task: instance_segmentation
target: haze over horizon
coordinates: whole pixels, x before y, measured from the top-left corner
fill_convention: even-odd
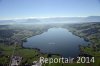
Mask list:
[[[64,17],[62,16],[67,17],[80,17],[95,16],[100,16],[100,1],[98,0],[0,0],[0,19],[9,19],[22,18],[37,17],[37,18],[46,17]]]

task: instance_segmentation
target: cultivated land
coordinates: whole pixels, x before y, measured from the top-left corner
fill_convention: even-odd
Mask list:
[[[74,34],[85,39],[86,41],[90,41],[89,42],[88,46],[79,46],[81,52],[79,56],[85,56],[86,53],[89,56],[94,56],[95,58],[95,63],[85,64],[87,63],[82,64],[78,64],[74,63],[70,64],[61,64],[63,63],[57,64],[41,64],[44,66],[100,66],[100,23],[94,22],[96,23],[90,23],[74,24],[55,24],[57,23],[53,24],[41,24],[25,25],[17,25],[19,24],[13,25],[0,25],[0,66],[9,66],[7,65],[12,64],[12,57],[17,56],[22,57],[21,61],[20,62],[20,66],[24,66],[26,65],[31,66],[33,61],[38,61],[41,56],[49,58],[50,57],[54,58],[57,57],[57,58],[61,56],[58,55],[46,54],[40,52],[38,48],[24,48],[23,46],[23,42],[26,42],[29,37],[33,36],[38,35],[48,30],[49,28],[58,27],[67,29]]]
[[[83,38],[85,38],[83,39],[91,43],[88,44],[88,46],[80,46],[80,50],[82,53],[83,54],[87,54],[92,56],[95,57],[95,63],[90,66],[100,66],[100,23],[86,23],[82,24],[70,25],[70,31],[74,34]]]

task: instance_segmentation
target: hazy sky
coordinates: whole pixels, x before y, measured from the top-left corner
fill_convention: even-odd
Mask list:
[[[35,17],[47,17],[62,16],[69,16],[67,17],[76,16],[100,16],[100,0],[0,0],[0,19],[7,19],[16,18],[20,18]]]

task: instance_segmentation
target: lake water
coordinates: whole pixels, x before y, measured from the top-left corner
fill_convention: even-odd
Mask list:
[[[66,29],[62,28],[51,28],[49,29],[48,30],[48,31],[43,33],[39,35],[34,36],[27,39],[27,43],[26,41],[23,45],[25,47],[32,48],[36,48],[40,49],[40,51],[44,53],[59,54],[63,56],[64,57],[74,57],[78,56],[79,52],[79,45],[86,45],[87,43],[88,42],[84,41],[84,39],[74,35]]]

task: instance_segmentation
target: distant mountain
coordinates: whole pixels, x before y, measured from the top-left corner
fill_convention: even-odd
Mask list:
[[[32,18],[34,19],[30,18],[32,19],[20,19],[14,20],[15,22],[20,23],[32,23],[36,22],[36,23],[41,21],[38,19]]]
[[[87,17],[82,21],[87,22],[100,22],[100,16],[90,16],[88,17]]]
[[[0,24],[19,24],[22,23],[20,24],[27,23],[36,23],[41,21],[37,19],[17,19],[15,20],[0,20]]]
[[[41,22],[39,19],[28,19],[23,23],[34,23]]]
[[[13,20],[0,20],[0,24],[10,24],[16,22]]]
[[[88,17],[62,17],[50,18],[46,18],[42,21],[49,22],[60,22],[73,23],[86,22],[100,22],[100,16],[90,16]]]
[[[0,24],[11,24],[16,23],[14,24],[19,23],[17,24],[24,23],[40,23],[44,22],[49,23],[55,22],[62,23],[62,22],[69,23],[77,23],[81,22],[79,23],[83,22],[87,23],[85,22],[100,22],[100,16],[90,16],[88,17],[60,17],[46,18],[40,18],[42,19],[36,18],[23,19],[11,20],[0,20]]]
[[[72,22],[73,23],[82,21],[84,18],[85,17],[56,17],[54,18],[47,18],[40,20],[43,22],[62,22],[71,23]]]

